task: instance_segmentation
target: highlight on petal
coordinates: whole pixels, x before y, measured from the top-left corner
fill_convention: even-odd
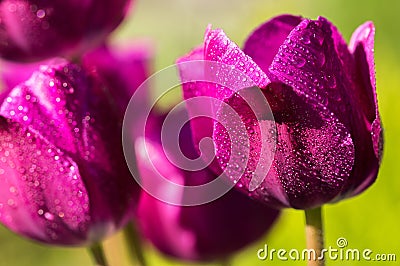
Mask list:
[[[244,44],[243,51],[246,55],[250,56],[253,60],[265,73],[269,73],[269,67],[271,64],[280,47],[294,27],[295,27],[304,19],[300,16],[286,15],[281,15],[271,19],[260,26],[250,34]]]
[[[6,61],[0,61],[0,70],[1,68],[0,75],[1,85],[3,86],[3,90],[10,90],[19,84],[26,81],[30,78],[34,71],[39,70],[40,65],[44,65],[48,62],[45,61],[32,63],[27,63],[23,64]]]
[[[229,39],[221,29],[211,30],[211,28],[208,28],[205,34],[204,47],[204,59],[207,60],[223,63],[227,65],[234,66],[236,70],[240,71],[250,78],[251,78],[255,85],[260,87],[264,87],[271,82],[270,81],[266,74],[262,70],[252,59],[248,56],[233,42]],[[224,98],[229,97],[232,93],[229,95],[224,95]]]
[[[178,60],[178,66],[181,78],[183,82],[183,90],[185,100],[201,96],[210,97],[209,102],[204,98],[201,105],[190,102],[186,102],[187,107],[190,115],[195,145],[198,149],[200,154],[199,142],[204,138],[212,136],[212,128],[216,118],[216,111],[223,100],[237,91],[254,86],[266,86],[269,80],[265,73],[247,56],[242,52],[238,46],[228,39],[222,30],[212,30],[208,28],[205,35],[204,46],[197,48],[188,55]],[[194,117],[198,110],[210,110],[210,115],[207,117]],[[194,72],[205,81],[189,82],[187,77],[193,77]],[[191,65],[184,62],[195,62],[200,60],[197,68]],[[218,163],[214,162],[211,167],[219,171]],[[214,155],[210,155],[204,160],[208,161]],[[214,150],[211,146],[209,150]]]
[[[7,121],[2,117],[0,133],[0,192],[0,201],[2,208],[0,208],[0,219],[2,223],[15,232],[43,242],[57,244],[80,244],[87,241],[85,236],[91,222],[89,200],[86,189],[76,163],[69,157],[42,137],[37,131],[25,128],[17,123]]]

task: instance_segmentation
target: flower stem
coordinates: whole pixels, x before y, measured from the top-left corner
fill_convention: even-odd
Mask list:
[[[321,253],[324,247],[324,238],[322,218],[322,207],[317,207],[319,208],[305,210],[306,228],[306,235],[307,249],[309,250],[311,249],[315,251],[315,257],[312,256],[308,258],[308,266],[324,266],[326,261],[321,257]]]
[[[125,238],[129,248],[129,253],[133,264],[135,265],[142,266],[146,266],[147,264],[144,255],[143,247],[142,246],[142,242],[138,231],[137,230],[135,223],[132,221],[124,228],[124,232]]]
[[[101,243],[97,242],[98,243],[95,243],[88,248],[88,250],[91,255],[96,266],[108,266],[108,265],[104,252],[103,248]]]

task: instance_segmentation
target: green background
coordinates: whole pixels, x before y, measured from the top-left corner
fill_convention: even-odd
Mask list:
[[[344,1],[316,1],[214,0],[138,0],[132,8],[130,15],[112,36],[112,42],[123,42],[133,38],[149,39],[153,41],[154,57],[153,70],[159,70],[172,64],[180,56],[202,42],[205,27],[210,23],[215,27],[222,28],[231,39],[241,45],[249,33],[261,23],[278,14],[289,13],[311,18],[325,16],[333,22],[348,41],[355,27],[368,20],[372,20],[376,27],[376,44],[375,48],[378,98],[385,131],[385,141],[384,158],[379,176],[375,184],[360,196],[325,207],[326,245],[336,247],[336,238],[345,237],[348,242],[348,248],[370,249],[377,253],[395,253],[400,262],[399,235],[400,237],[400,181],[399,174],[400,125],[398,116],[400,115],[400,78],[399,51],[400,31],[398,25],[400,1]],[[23,239],[0,227],[0,265],[92,265],[85,248],[64,248],[44,246]],[[270,234],[233,257],[233,265],[305,265],[305,262],[261,261],[257,260],[256,251],[267,243],[270,248],[303,249],[305,245],[303,212],[294,210],[285,210],[280,220]],[[127,253],[120,235],[116,235],[106,241],[106,251],[112,266],[129,265],[126,260]],[[153,248],[147,246],[149,265],[187,265],[187,263],[170,260],[157,253]],[[328,265],[398,265],[399,262],[380,262],[328,261]]]

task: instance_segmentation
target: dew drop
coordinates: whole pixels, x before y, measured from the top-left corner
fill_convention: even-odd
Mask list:
[[[297,57],[293,62],[295,66],[299,68],[303,67],[306,63],[306,60],[302,57]]]
[[[46,14],[44,10],[43,9],[39,9],[36,13],[37,17],[41,19],[45,17]]]
[[[12,199],[8,199],[7,204],[12,207],[16,207],[15,201]]]
[[[11,13],[16,12],[17,8],[15,4],[9,4],[8,7],[9,12],[13,12]]]
[[[310,42],[311,32],[309,31],[305,31],[303,35],[300,39],[304,44],[310,44],[311,40]]]
[[[314,32],[313,37],[317,42],[319,45],[322,45],[324,40],[324,37],[322,35],[318,34],[315,34]]]
[[[54,215],[48,212],[47,211],[44,215],[44,216],[46,219],[51,221],[54,220]]]

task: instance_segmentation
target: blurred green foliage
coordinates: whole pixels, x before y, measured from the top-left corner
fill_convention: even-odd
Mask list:
[[[398,62],[400,58],[400,32],[396,20],[400,6],[400,1],[374,1],[370,0],[358,1],[332,0],[328,1],[306,0],[301,1],[229,0],[138,0],[133,6],[131,14],[112,37],[112,42],[122,42],[135,38],[145,38],[153,41],[155,54],[153,70],[159,70],[170,65],[180,56],[202,42],[205,27],[210,23],[215,27],[222,28],[232,40],[241,45],[249,33],[260,24],[273,16],[284,13],[296,14],[311,18],[325,16],[335,24],[347,40],[358,25],[371,19],[376,25],[376,58],[377,86],[380,109],[385,130],[385,144],[384,157],[379,177],[375,184],[360,196],[334,204],[325,206],[326,245],[336,247],[336,238],[341,237],[348,239],[348,248],[370,249],[377,253],[395,253],[400,262],[400,225],[400,178],[399,174],[400,126],[399,120],[400,112],[400,66]],[[0,264],[13,266],[26,265],[91,265],[90,259],[84,248],[68,248],[50,247],[30,242],[15,235],[1,227],[0,232]],[[305,262],[261,261],[257,259],[256,252],[267,243],[270,248],[301,249],[305,248],[304,225],[304,217],[301,211],[285,210],[279,222],[271,233],[233,258],[233,265],[305,265]],[[117,235],[106,241],[106,251],[113,266],[128,265],[126,258],[129,251],[124,247],[121,236]],[[147,247],[150,265],[185,265],[188,263],[172,261],[160,255],[152,247]],[[375,262],[329,261],[328,265],[375,265]],[[379,265],[398,265],[399,262],[380,262]]]

